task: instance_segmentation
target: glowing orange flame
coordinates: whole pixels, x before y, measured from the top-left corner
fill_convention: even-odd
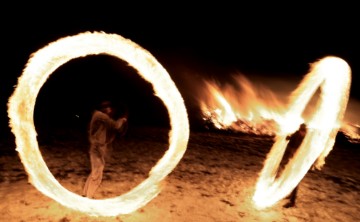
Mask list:
[[[17,151],[29,176],[29,180],[39,191],[67,207],[97,216],[112,216],[130,213],[145,205],[160,193],[160,182],[172,171],[181,159],[186,149],[189,136],[189,125],[187,113],[183,100],[177,88],[167,72],[150,53],[131,41],[115,34],[108,34],[100,32],[86,32],[73,36],[62,38],[33,53],[26,66],[15,90],[8,103],[8,114],[10,118],[10,126],[16,138]],[[126,61],[137,70],[143,78],[153,84],[156,95],[163,101],[169,112],[171,128],[169,140],[169,149],[149,173],[149,177],[129,192],[117,197],[101,200],[88,199],[71,192],[61,186],[51,173],[43,159],[38,146],[33,118],[35,102],[40,89],[50,75],[59,67],[71,59],[105,53]]]
[[[239,76],[233,76],[234,81],[232,85],[228,84],[221,87],[213,81],[205,81],[205,87],[206,91],[205,95],[212,95],[209,97],[205,97],[200,102],[200,108],[205,120],[211,122],[217,129],[232,129],[236,131],[242,131],[249,132],[251,127],[255,131],[252,133],[263,134],[269,134],[273,135],[278,129],[277,122],[282,122],[285,105],[282,101],[278,100],[273,93],[265,88],[254,90],[256,89],[250,81],[240,74]],[[260,129],[263,128],[262,132],[255,132]],[[238,124],[240,120],[242,124]]]

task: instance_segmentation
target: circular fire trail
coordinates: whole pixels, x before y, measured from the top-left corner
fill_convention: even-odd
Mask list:
[[[42,193],[67,207],[95,216],[113,216],[130,213],[144,206],[160,193],[161,183],[166,176],[174,169],[185,153],[189,137],[189,122],[183,99],[176,86],[165,69],[150,53],[130,40],[116,34],[108,34],[101,32],[85,32],[72,36],[65,37],[51,43],[32,54],[20,77],[16,88],[8,103],[8,114],[12,131],[15,135],[17,150],[24,166],[29,176],[29,181]],[[89,199],[71,192],[63,187],[51,173],[42,157],[36,138],[37,134],[34,125],[33,114],[37,95],[51,73],[70,60],[81,57],[100,54],[107,54],[125,61],[135,68],[142,77],[153,85],[155,93],[164,103],[169,113],[171,129],[169,139],[169,148],[163,156],[151,170],[147,178],[130,191],[120,196],[101,200]]]
[[[280,200],[286,197],[299,183],[312,166],[320,170],[325,163],[325,158],[332,149],[348,103],[351,80],[351,69],[345,61],[336,57],[328,56],[312,64],[310,72],[304,78],[298,87],[292,94],[289,108],[285,114],[283,123],[280,123],[281,127],[281,131],[276,136],[275,141],[267,157],[257,182],[253,199],[255,205],[259,208],[264,208],[272,206]],[[302,115],[311,98],[315,95],[317,89],[320,89],[320,95],[313,113],[306,121],[308,130],[301,145],[278,178],[275,177],[278,168],[288,142],[285,137],[291,133],[295,132],[300,123],[304,122]]]

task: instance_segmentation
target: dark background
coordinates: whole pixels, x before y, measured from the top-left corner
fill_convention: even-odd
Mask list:
[[[118,34],[135,42],[150,52],[167,70],[185,99],[192,127],[196,126],[199,114],[191,97],[196,88],[196,81],[204,78],[213,77],[223,79],[233,72],[251,73],[284,78],[305,75],[309,68],[309,64],[327,55],[339,56],[348,62],[352,69],[352,81],[351,97],[360,99],[360,95],[356,87],[360,83],[358,42],[359,40],[358,27],[359,16],[353,5],[335,3],[317,6],[305,3],[289,5],[257,4],[250,6],[239,4],[218,4],[194,5],[174,2],[170,5],[145,5],[141,3],[130,6],[105,2],[89,3],[77,6],[59,2],[51,6],[46,4],[32,5],[18,5],[2,7],[1,20],[3,46],[0,97],[1,130],[5,136],[9,136],[7,109],[6,104],[31,54],[57,39],[87,31],[101,31]],[[46,129],[60,127],[85,127],[92,111],[97,102],[105,98],[110,98],[118,102],[119,106],[128,110],[131,123],[135,125],[168,125],[167,111],[160,100],[153,95],[152,86],[146,82],[125,62],[113,57],[102,55],[72,60],[62,66],[52,74],[42,88],[38,96],[35,111],[36,127]]]

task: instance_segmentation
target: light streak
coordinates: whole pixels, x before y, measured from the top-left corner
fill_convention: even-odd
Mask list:
[[[19,79],[16,87],[8,102],[8,115],[10,119],[10,126],[16,140],[16,149],[29,176],[29,181],[42,193],[67,207],[95,216],[113,216],[131,213],[145,205],[159,194],[161,189],[161,183],[165,178],[176,166],[181,159],[186,150],[189,137],[189,125],[187,113],[183,99],[174,83],[167,72],[155,58],[147,51],[130,40],[116,34],[107,34],[103,32],[85,32],[72,36],[65,37],[51,43],[32,54]],[[155,93],[164,103],[169,113],[171,129],[169,133],[169,148],[163,156],[151,170],[147,178],[130,191],[120,196],[101,200],[89,199],[76,194],[64,188],[51,173],[43,159],[37,143],[33,117],[36,98],[41,88],[51,74],[62,65],[73,59],[97,54],[107,54],[125,61],[135,68],[142,77],[153,85]]]
[[[292,94],[290,104],[281,126],[281,131],[277,134],[276,139],[265,161],[264,166],[260,174],[257,182],[253,199],[256,207],[261,209],[269,207],[275,204],[280,200],[286,197],[301,181],[312,165],[319,170],[325,163],[325,158],[331,151],[335,142],[336,135],[341,125],[348,102],[351,80],[351,72],[350,68],[346,62],[338,57],[328,56],[312,64],[311,71],[307,74],[298,87]],[[294,156],[285,167],[283,173],[276,179],[276,173],[288,142],[285,138],[289,133],[293,133],[302,121],[301,115],[318,88],[320,88],[320,95],[314,113],[306,122],[309,129],[306,134],[302,143]]]

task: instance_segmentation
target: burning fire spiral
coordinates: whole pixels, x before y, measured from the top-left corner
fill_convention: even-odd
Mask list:
[[[351,80],[351,69],[345,61],[336,57],[328,56],[312,64],[310,71],[304,78],[296,90],[292,93],[289,107],[281,124],[281,132],[277,133],[275,142],[271,148],[257,182],[253,199],[255,205],[259,208],[265,208],[273,205],[280,200],[286,197],[298,184],[312,166],[319,169],[325,164],[325,158],[332,149],[348,103]],[[303,141],[293,157],[286,166],[282,174],[277,179],[275,176],[287,144],[286,136],[296,131],[300,123],[303,122],[302,114],[306,106],[314,95],[318,88],[320,88],[320,94],[315,110],[306,122],[308,129]]]
[[[16,138],[16,149],[29,176],[29,182],[45,195],[55,200],[64,206],[96,216],[112,216],[130,213],[145,205],[160,193],[160,183],[175,167],[181,159],[186,150],[189,137],[189,125],[187,113],[182,97],[167,72],[150,53],[131,41],[115,34],[108,34],[101,32],[87,32],[65,37],[49,44],[43,48],[32,54],[20,78],[13,94],[9,99],[8,106],[8,113],[10,120],[10,126]],[[164,103],[169,113],[171,129],[169,140],[169,148],[164,155],[151,170],[148,177],[142,182],[130,191],[120,196],[101,200],[89,199],[73,193],[61,186],[49,170],[41,155],[36,138],[37,134],[34,125],[33,114],[37,96],[42,86],[50,75],[58,68],[70,60],[91,55],[105,54],[104,53],[126,61],[137,70],[143,78],[153,84],[155,93]]]

